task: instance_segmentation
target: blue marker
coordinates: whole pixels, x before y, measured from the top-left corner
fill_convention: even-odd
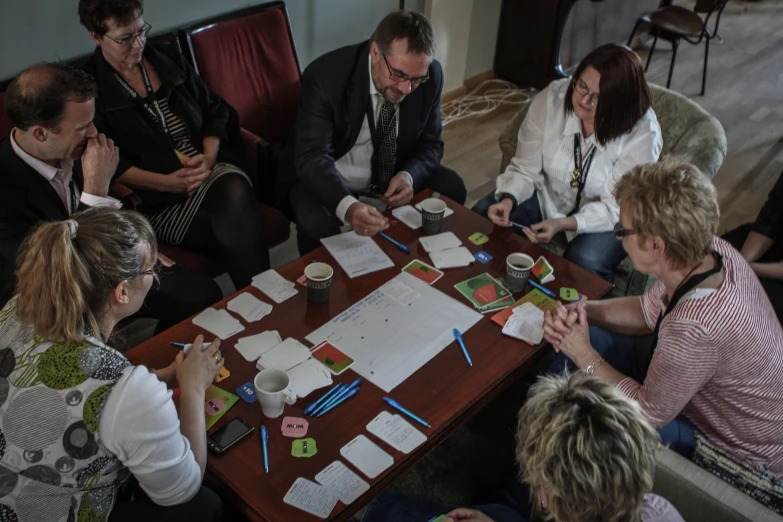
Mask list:
[[[303,413],[308,416],[313,410],[317,409],[319,405],[323,404],[329,398],[333,397],[344,385],[341,383],[336,384],[336,385],[320,398],[306,407]]]
[[[327,408],[321,411],[317,416],[320,417],[324,415],[330,411],[343,403],[358,393],[359,389],[358,387],[349,392],[339,400]]]
[[[311,413],[312,416],[317,416],[317,414],[331,406],[353,390],[358,387],[362,380],[362,378],[358,378],[349,385],[343,387],[340,391],[327,401],[322,404],[319,408],[314,409]]]
[[[539,290],[547,295],[552,298],[556,298],[555,293],[539,284],[530,279],[528,279],[528,283],[535,288]]]
[[[402,406],[394,400],[388,397],[384,397],[383,400],[385,402],[390,406],[395,409],[428,428],[431,428],[430,424],[425,421],[419,417]]]
[[[267,445],[268,441],[268,432],[266,427],[262,424],[260,432],[260,436],[263,450],[264,466],[265,473],[269,473],[268,456],[268,449]]]
[[[404,252],[409,254],[411,253],[409,248],[405,245],[397,241],[386,234],[382,232],[379,232],[379,235],[396,246],[399,249]]]
[[[461,348],[463,354],[466,360],[470,366],[472,366],[472,362],[463,340],[461,333],[457,328],[454,328],[453,331],[454,336]]]

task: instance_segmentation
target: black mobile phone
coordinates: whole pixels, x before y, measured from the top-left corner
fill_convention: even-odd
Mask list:
[[[232,446],[241,439],[252,432],[255,428],[237,416],[225,425],[208,436],[207,443],[209,450],[216,454],[220,454]]]

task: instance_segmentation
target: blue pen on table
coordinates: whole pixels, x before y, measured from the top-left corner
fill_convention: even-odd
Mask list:
[[[396,401],[388,397],[384,397],[383,400],[385,402],[390,406],[395,409],[428,428],[431,428],[430,424],[425,421],[413,413],[402,406]]]
[[[379,235],[396,246],[399,249],[404,252],[409,254],[411,253],[409,248],[405,245],[397,241],[386,234],[382,232],[379,232]]]
[[[465,345],[460,331],[456,328],[454,328],[453,331],[454,336],[461,348],[463,354],[468,364],[472,367],[472,361]]]
[[[360,388],[357,387],[349,392],[345,395],[339,400],[334,403],[330,406],[320,412],[316,417],[321,417],[346,401],[358,393]]]
[[[344,386],[342,383],[338,383],[333,387],[325,394],[320,398],[306,407],[303,413],[307,416],[321,405],[327,400],[335,395]]]
[[[533,281],[530,279],[528,279],[528,283],[532,286],[537,289],[554,299],[556,296],[554,292]]]
[[[315,416],[322,411],[328,408],[333,404],[349,393],[354,389],[358,387],[362,380],[361,376],[349,385],[344,386],[342,389],[331,398],[320,406],[312,411],[310,415]]]
[[[264,463],[264,467],[265,473],[269,473],[268,456],[268,432],[266,427],[262,424],[260,432],[260,438],[262,443]]]

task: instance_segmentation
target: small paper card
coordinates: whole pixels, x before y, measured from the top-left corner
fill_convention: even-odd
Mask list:
[[[514,305],[513,296],[509,296],[496,302],[478,309],[479,313],[485,314],[495,312],[509,307]]]
[[[443,272],[419,260],[412,261],[401,270],[414,276],[431,285],[433,284],[443,276]]]
[[[260,290],[276,303],[281,303],[298,293],[295,287],[295,284],[285,279],[276,270],[270,269],[253,277],[251,285]]]
[[[507,320],[512,314],[514,308],[518,307],[527,302],[531,302],[532,303],[542,310],[554,310],[556,301],[535,288],[530,292],[518,300],[509,308],[502,310],[491,317],[491,320],[500,326],[504,326]]]
[[[330,489],[316,483],[300,477],[293,484],[286,494],[283,500],[286,503],[308,513],[320,518],[325,519],[329,516],[339,499],[337,494]]]
[[[367,426],[368,431],[397,450],[407,454],[426,441],[427,437],[406,420],[398,415],[393,415],[387,411],[381,411]]]
[[[215,398],[209,399],[205,401],[205,411],[208,416],[213,416],[227,408],[225,404],[220,398],[216,397]]]
[[[257,397],[255,393],[255,388],[253,382],[246,382],[235,390],[237,394],[244,402],[249,403],[253,403],[257,401]]]
[[[487,263],[493,259],[493,256],[487,252],[482,250],[475,254],[474,256],[479,262],[483,263]]]
[[[238,396],[224,390],[214,385],[210,385],[205,392],[205,417],[206,429],[208,430],[215,425],[230,408],[239,400]],[[223,404],[225,407],[210,415],[206,408],[206,402],[213,401],[214,406],[219,406],[219,404]],[[216,409],[213,407],[212,412]]]
[[[447,216],[448,217],[454,213],[454,212],[451,208],[447,207],[444,214],[444,220]],[[423,202],[420,202],[416,204],[414,208],[419,211],[421,211]]]
[[[544,312],[533,304],[528,302],[514,309],[511,316],[506,322],[503,328],[502,333],[529,343],[533,345],[540,343],[543,338],[543,330]]]
[[[231,375],[230,371],[224,366],[218,372],[214,380],[215,383],[218,383],[224,380]]]
[[[507,289],[487,273],[484,273],[455,285],[456,289],[471,302],[475,308],[479,309],[486,306],[494,303],[511,295]]]
[[[348,505],[352,503],[356,500],[370,488],[369,484],[340,461],[336,460],[315,476],[315,480],[322,485],[337,493],[342,503]]]
[[[480,245],[481,245],[488,242],[489,241],[489,237],[482,233],[478,232],[477,232],[473,234],[468,238],[473,244]]]
[[[580,295],[576,289],[565,287],[560,287],[560,298],[565,301],[577,301],[580,299]]]
[[[555,278],[553,274],[554,269],[548,261],[542,255],[536,262],[532,268],[531,273],[543,284],[553,281]]]
[[[258,321],[272,311],[272,305],[263,302],[248,292],[244,292],[227,303],[227,309],[240,315],[245,321],[250,322]]]
[[[245,329],[241,322],[235,318],[224,309],[219,310],[209,307],[192,319],[193,323],[223,340],[225,340],[239,333]]]
[[[461,246],[462,244],[461,240],[452,232],[444,232],[430,236],[419,237],[419,241],[426,252],[430,253],[455,248]]]
[[[417,229],[422,227],[422,216],[412,205],[406,205],[392,210],[392,215],[400,221],[412,229]]]
[[[354,363],[354,360],[327,341],[325,341],[317,346],[312,353],[312,357],[317,361],[324,365],[329,371],[335,375],[340,375]]]
[[[291,453],[293,457],[309,458],[317,454],[317,447],[315,439],[311,438],[305,438],[303,439],[299,439],[292,441],[292,448]]]
[[[238,352],[249,362],[254,362],[262,355],[271,350],[282,342],[282,340],[277,330],[267,331],[251,336],[240,338],[235,346]]]
[[[430,253],[430,257],[435,267],[440,269],[462,267],[470,265],[475,259],[469,250],[464,247],[459,247]]]
[[[281,429],[282,435],[286,437],[300,438],[306,436],[309,424],[309,423],[306,419],[295,417],[285,417],[282,422]]]
[[[359,435],[339,450],[342,456],[370,479],[374,479],[387,469],[393,465],[394,461],[390,455],[368,439],[365,435]]]
[[[332,384],[332,378],[329,371],[315,360],[308,359],[303,362],[295,366],[286,372],[289,376],[291,390],[300,398],[304,398],[315,390]]]
[[[287,371],[306,360],[310,357],[310,350],[300,342],[293,338],[288,338],[269,351],[261,355],[257,362],[258,369],[277,369],[283,371]]]

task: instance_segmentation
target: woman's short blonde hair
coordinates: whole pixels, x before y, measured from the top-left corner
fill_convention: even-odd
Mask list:
[[[710,179],[692,164],[671,160],[665,160],[658,163],[635,166],[617,182],[614,192],[615,198],[630,226],[638,234],[637,241],[641,242],[645,237],[658,236],[666,243],[666,256],[673,266],[680,268],[701,259],[712,251],[712,243],[718,227],[720,213],[716,190]]]
[[[542,515],[545,520],[618,522],[637,520],[644,494],[652,490],[656,450],[659,446],[659,436],[645,418],[637,403],[621,395],[613,386],[580,371],[570,375],[544,376],[531,387],[527,403],[520,409],[517,442],[517,457],[523,480],[530,485],[534,508],[540,504],[536,492],[545,491],[549,509]]]

